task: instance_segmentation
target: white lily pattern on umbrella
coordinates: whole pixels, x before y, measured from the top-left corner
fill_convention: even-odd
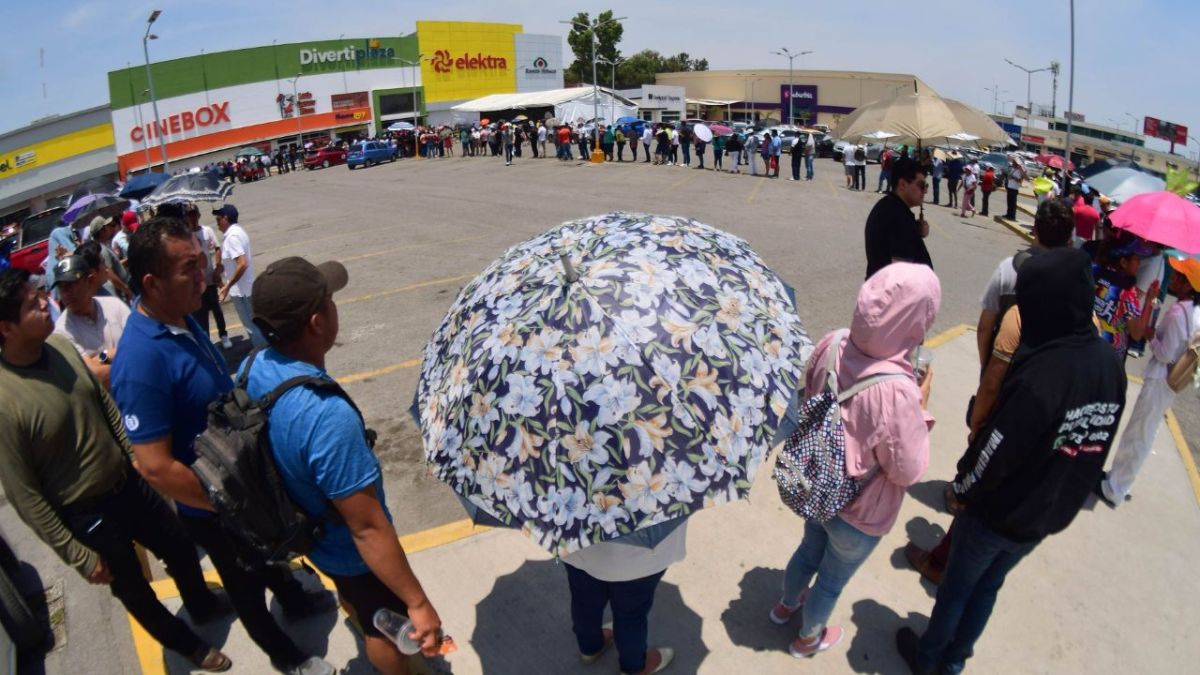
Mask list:
[[[550,552],[560,555],[745,496],[798,385],[812,345],[796,314],[786,286],[741,239],[687,218],[615,213],[565,224],[511,249],[462,290],[426,348],[416,399],[428,464],[435,475],[484,512],[510,526],[519,527]],[[565,253],[579,279],[569,282],[560,255]]]

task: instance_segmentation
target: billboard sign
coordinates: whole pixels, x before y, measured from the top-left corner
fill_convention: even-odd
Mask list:
[[[1186,145],[1188,136],[1188,127],[1150,117],[1144,117],[1144,135],[1164,140],[1174,144],[1181,144]]]
[[[785,85],[780,86],[781,117],[786,118],[789,114],[789,110],[793,118],[813,121],[817,120],[818,90],[816,85]]]

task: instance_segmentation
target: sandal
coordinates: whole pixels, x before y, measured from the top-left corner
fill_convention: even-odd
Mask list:
[[[232,661],[224,654],[215,647],[208,647],[201,656],[191,658],[193,663],[199,670],[207,672],[223,672],[229,670],[232,665]]]

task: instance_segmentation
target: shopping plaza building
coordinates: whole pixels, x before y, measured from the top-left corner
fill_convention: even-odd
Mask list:
[[[375,136],[395,121],[440,124],[472,123],[488,112],[477,102],[487,99],[553,101],[575,98],[563,92],[564,44],[563,36],[526,34],[520,24],[418,21],[410,34],[270,44],[152,63],[153,102],[144,65],[108,72],[109,102],[80,112],[48,118],[0,136],[0,223],[8,223],[66,200],[75,186],[98,176],[121,178],[151,168],[161,171],[164,147],[172,172],[231,157],[236,149],[253,145],[265,151],[293,144]],[[772,69],[660,73],[655,84],[609,96],[631,104],[642,119],[779,120],[836,127],[841,118],[865,103],[908,91],[936,93],[928,84],[912,74]],[[1188,164],[1183,157],[1146,149],[1142,136],[1081,124],[1073,137],[1073,157],[1084,162],[1105,157],[1130,156],[1155,173]],[[1062,153],[1065,119],[997,119],[1025,149]],[[590,104],[578,107],[582,119]]]

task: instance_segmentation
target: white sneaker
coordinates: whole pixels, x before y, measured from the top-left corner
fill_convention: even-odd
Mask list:
[[[229,337],[227,336],[221,336],[221,344],[224,349],[232,349],[233,345]]]
[[[330,663],[318,657],[314,656],[309,658],[301,664],[284,672],[290,675],[336,675],[337,671]]]

